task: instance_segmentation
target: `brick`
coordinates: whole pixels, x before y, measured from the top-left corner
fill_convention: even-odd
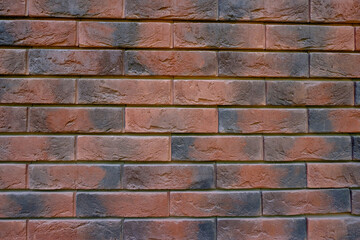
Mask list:
[[[265,27],[261,24],[239,24],[217,23],[174,23],[174,47],[181,48],[223,48],[246,49],[265,49]]]
[[[256,52],[219,52],[219,76],[258,77],[308,77],[308,56],[306,53],[302,53]]]
[[[360,84],[359,82],[355,82],[355,105],[360,105]]]
[[[2,20],[0,23],[1,34],[0,45],[17,46],[75,46],[76,42],[76,22],[68,21],[54,21],[10,20]]]
[[[343,78],[356,78],[360,77],[360,70],[356,67],[360,62],[360,54],[346,53],[310,53],[310,77],[320,77]]]
[[[172,136],[171,146],[172,160],[189,161],[255,161],[263,159],[262,152],[262,137],[258,136],[187,136]]]
[[[307,49],[316,50],[344,50],[353,51],[355,43],[354,38],[354,28],[351,26],[336,26],[306,25],[267,25],[266,34],[267,34],[266,43],[266,48],[276,50],[303,50]]]
[[[4,192],[0,194],[1,205],[0,208],[0,218],[13,218],[36,217],[72,217],[74,213],[73,212],[73,193],[49,193],[33,192],[5,193]]]
[[[355,48],[356,50],[360,50],[360,28],[358,27],[356,27],[355,30],[355,44],[356,42]]]
[[[104,0],[100,1],[94,0],[64,0],[60,1],[56,0],[30,0],[29,3],[29,15],[33,17],[75,17],[98,18],[121,18],[123,9],[122,8],[122,0]]]
[[[269,137],[264,137],[265,161],[291,161],[334,160],[352,160],[351,145],[351,141],[350,137],[342,136],[327,137],[317,136],[299,136],[295,137],[291,136],[287,137],[279,136],[267,136]]]
[[[354,187],[360,187],[360,163],[339,163],[335,164],[327,163],[323,163],[319,164],[315,163],[314,164],[310,163],[311,164],[307,164],[308,187],[313,188],[331,188]]]
[[[165,132],[188,133],[216,133],[218,130],[218,116],[217,109],[203,108],[205,109],[195,108],[125,108],[125,132]]]
[[[352,143],[353,155],[353,159],[356,160],[360,160],[360,137],[358,136],[353,136],[352,139]]]
[[[82,108],[42,107],[40,108],[30,108],[29,115],[29,132],[77,132],[92,133],[115,132],[122,132],[123,126],[123,108]]]
[[[262,192],[263,202],[263,215],[291,215],[314,214],[344,213],[351,211],[350,198],[350,194],[349,189],[333,189],[327,190],[324,189],[320,190],[307,190],[285,191],[266,191]]]
[[[79,50],[39,49],[29,50],[29,72],[33,75],[106,75],[122,75],[123,71],[123,52],[120,50]]]
[[[307,239],[306,220],[303,218],[273,218],[269,219],[265,218],[253,219],[248,218],[236,219],[223,219],[219,218],[217,226],[217,240],[238,239],[254,239],[271,240],[275,239],[290,240],[302,240]]]
[[[55,161],[59,161],[74,160],[74,137],[56,136],[0,136],[0,161],[37,161],[42,160]]]
[[[79,136],[77,143],[77,160],[94,160],[123,161],[169,161],[169,150],[170,146],[169,137],[155,136],[141,137],[143,136]]]
[[[233,80],[174,80],[174,104],[185,105],[265,105],[265,81]]]
[[[0,49],[0,74],[8,75],[25,74],[26,72],[26,50],[20,49]]]
[[[350,81],[266,81],[267,89],[267,105],[287,105],[302,106],[317,105],[321,106],[346,105],[354,105],[354,100],[353,96],[354,90],[354,84]]]
[[[347,133],[356,133],[360,132],[360,109],[309,109],[309,132],[326,132]]]
[[[241,189],[264,188],[302,188],[306,187],[306,169],[304,164],[283,164],[279,165],[259,164],[217,164],[217,187],[224,189]]]
[[[157,1],[149,0],[124,0],[126,5],[125,12],[126,18],[137,19],[169,19],[208,20],[216,20],[217,16],[217,1],[215,0],[172,0],[163,1],[155,0]]]
[[[26,0],[2,0],[0,3],[0,15],[3,16],[25,16]]]
[[[355,190],[351,190],[352,196],[351,194],[352,200],[352,214],[359,215],[360,215],[360,191],[353,189]]]
[[[0,189],[22,189],[26,188],[26,165],[21,164],[17,165],[13,164],[1,164],[0,167]]]
[[[160,105],[171,104],[170,94],[171,88],[171,81],[166,79],[162,80],[157,80],[119,79],[115,80],[111,79],[80,79],[78,83],[78,102],[84,104],[127,104],[129,105],[134,104],[153,105],[157,104]]]
[[[194,239],[211,240],[215,239],[216,234],[215,232],[216,224],[214,220],[210,219],[150,219],[152,220],[125,219],[123,226],[123,240],[130,240],[135,239],[139,240],[154,239]]]
[[[76,199],[77,217],[164,217],[169,215],[168,202],[168,196],[166,192],[120,192],[114,193],[105,192],[101,193],[78,193]]]
[[[105,239],[120,240],[122,223],[121,224],[121,220],[30,220],[28,224],[29,234],[28,232],[29,240],[46,239],[73,239],[82,240]]]
[[[34,165],[30,165],[28,170],[29,178],[29,188],[32,189],[46,190],[63,189],[120,189],[121,167],[120,165],[103,165],[105,164],[97,165],[71,165],[57,164],[53,165],[45,164],[38,164]]]
[[[320,240],[330,239],[353,240],[358,238],[360,234],[360,219],[353,217],[331,217],[329,218],[308,218],[308,235],[309,239]]]
[[[204,51],[200,52],[196,51],[126,51],[125,56],[126,61],[125,64],[125,74],[128,75],[144,76],[148,75],[181,76],[216,76],[217,72],[217,60],[216,53],[211,51]]]
[[[307,132],[307,114],[305,109],[233,109],[225,108],[223,109],[219,109],[219,132],[226,133],[303,133]]]
[[[171,38],[170,23],[148,22],[81,22],[79,25],[79,43],[81,47],[148,47],[161,48],[170,47]]]
[[[210,189],[215,187],[214,166],[208,164],[204,165],[194,164],[182,164],[162,165],[158,164],[154,165],[137,165],[132,164],[124,166],[123,184],[125,189]]]
[[[26,233],[26,221],[24,220],[2,220],[4,221],[0,221],[0,238],[3,240],[27,240]]]
[[[170,216],[185,216],[200,217],[223,216],[259,216],[261,213],[261,197],[260,192],[170,192]]]
[[[272,2],[260,0],[244,0],[240,1],[236,0],[219,0],[219,19],[222,20],[265,21],[294,22],[307,22],[308,20],[309,8],[307,0],[299,0],[295,1],[289,0],[279,0],[275,2]]]
[[[311,0],[311,21],[318,22],[349,22],[347,23],[356,22],[360,22],[360,9],[359,0]]]
[[[26,130],[26,120],[27,116],[26,115],[26,111],[27,111],[25,107],[4,107],[0,106],[0,131],[3,132],[25,132]]]

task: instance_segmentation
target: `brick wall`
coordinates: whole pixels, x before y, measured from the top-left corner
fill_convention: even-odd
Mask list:
[[[0,5],[0,219],[0,240],[69,239],[200,239],[237,239],[282,240],[321,239],[356,240],[360,234],[360,122],[360,53],[360,0],[350,0],[72,0],[1,0]]]

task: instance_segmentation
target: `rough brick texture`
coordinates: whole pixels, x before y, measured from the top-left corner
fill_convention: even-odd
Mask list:
[[[0,0],[0,240],[103,240],[169,240],[251,240],[354,240],[360,237],[360,0]]]

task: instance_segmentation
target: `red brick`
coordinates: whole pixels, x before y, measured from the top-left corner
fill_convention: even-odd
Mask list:
[[[27,240],[26,231],[26,221],[24,220],[2,220],[4,221],[0,221],[0,238],[3,240]]]
[[[263,159],[262,141],[262,137],[258,136],[187,136],[172,136],[171,146],[172,160],[189,161],[255,161]]]
[[[74,215],[73,210],[73,193],[51,193],[29,192],[7,193],[0,193],[0,200],[1,204],[0,209],[0,218],[13,218],[36,217],[71,217]]]
[[[80,217],[164,217],[169,215],[168,202],[168,194],[165,192],[122,192],[112,193],[106,192],[98,193],[78,193],[76,201],[77,207],[77,216]]]
[[[26,50],[20,49],[0,49],[0,74],[8,75],[21,74],[25,74],[26,72]]]
[[[352,150],[350,137],[344,136],[327,137],[317,136],[299,136],[295,137],[291,136],[287,137],[279,136],[264,137],[265,161],[300,161],[323,160],[352,160]]]
[[[79,240],[100,239],[104,239],[105,236],[107,239],[120,240],[121,230],[121,220],[30,220],[28,225],[29,227],[28,239],[31,240],[45,239],[49,240],[64,239],[75,239]]]
[[[26,165],[21,164],[17,165],[13,164],[1,164],[0,167],[0,189],[22,189],[26,188]]]
[[[26,111],[27,111],[25,107],[4,107],[0,106],[0,131],[3,132],[25,132],[26,130]]]
[[[0,15],[5,16],[25,16],[26,0],[2,0],[0,3]]]
[[[143,22],[79,22],[79,43],[81,47],[153,47],[155,48],[170,47],[171,43],[171,31],[169,23]]]
[[[306,53],[262,52],[219,52],[219,76],[259,77],[308,77],[308,56]]]
[[[328,218],[308,218],[308,238],[315,240],[325,240],[329,239],[340,240],[353,240],[358,239],[360,232],[359,233],[360,225],[360,219],[353,217],[332,217]]]
[[[360,50],[360,28],[358,27],[356,27],[355,37],[356,39],[355,38],[356,47],[355,45],[356,50]]]
[[[302,188],[306,187],[306,169],[304,164],[283,164],[279,165],[259,164],[217,164],[217,187],[224,189],[241,189],[264,188]]]
[[[323,50],[343,50],[354,51],[354,28],[351,26],[336,26],[306,25],[267,25],[266,34],[266,48],[276,50],[302,50],[306,49]]]
[[[2,30],[2,37],[0,40],[0,45],[21,46],[75,46],[76,42],[76,22],[68,21],[49,21],[15,20],[7,20],[3,21],[0,21],[0,27]]]
[[[100,1],[94,0],[64,0],[60,1],[54,0],[32,0],[28,2],[29,6],[29,15],[36,17],[76,17],[99,18],[122,18],[123,7],[122,9],[123,3],[122,5],[123,0],[104,0]]]
[[[122,132],[123,126],[123,108],[60,108],[49,107],[45,108],[30,108],[29,115],[29,132],[83,132],[88,133],[95,132],[93,133],[112,132]]]
[[[351,194],[352,200],[352,214],[359,215],[360,215],[360,191],[353,189],[355,190],[351,190],[352,196]]]
[[[343,78],[356,78],[360,77],[360,71],[357,67],[360,63],[360,54],[346,53],[310,53],[310,77],[320,77]]]
[[[123,161],[169,161],[169,150],[170,146],[169,137],[155,136],[141,137],[143,136],[79,136],[77,142],[77,160],[94,160]]]
[[[252,239],[271,240],[277,239],[286,240],[302,240],[306,239],[307,232],[306,227],[306,220],[303,218],[273,218],[269,219],[265,218],[253,219],[245,219],[247,218],[238,219],[218,219],[217,232],[217,239],[220,240],[237,239],[248,240]]]
[[[263,201],[263,215],[291,215],[314,214],[344,213],[351,211],[350,200],[350,194],[349,189],[331,189],[329,190],[324,189],[320,190],[310,190],[276,191],[265,191],[262,193]]]
[[[216,223],[211,219],[153,219],[149,220],[135,219],[125,219],[123,226],[123,240],[130,240],[134,239],[138,240],[157,239],[197,239],[210,240],[215,239],[215,231]]]
[[[354,91],[354,84],[350,81],[267,81],[267,105],[292,105],[296,106],[313,105],[317,105],[321,106],[326,105],[354,105],[354,99],[353,95]]]
[[[332,164],[330,163],[312,164],[307,164],[308,188],[331,188],[354,187],[360,187],[360,163],[338,163]]]
[[[223,48],[246,49],[265,49],[265,27],[261,24],[239,24],[217,23],[175,23],[174,28],[174,47],[181,48]]]
[[[33,75],[106,75],[122,75],[123,71],[123,52],[120,50],[79,50],[39,49],[29,50],[29,72]]]
[[[125,132],[165,132],[188,133],[216,133],[218,129],[218,116],[217,109],[203,108],[205,109],[195,108],[126,108],[125,113]]]
[[[174,104],[185,105],[265,105],[265,81],[231,80],[174,80]]]
[[[208,164],[204,165],[194,164],[183,164],[161,165],[160,164],[154,165],[137,165],[131,164],[124,166],[123,184],[125,189],[207,189],[214,188],[215,186],[214,166]]]
[[[359,0],[311,0],[310,4],[311,6],[311,21],[318,22],[349,22],[347,23],[356,22],[360,22],[360,4]]]
[[[126,5],[125,12],[126,18],[137,19],[182,19],[215,20],[217,17],[217,0],[196,0],[198,1],[190,0],[165,0],[167,1],[159,0],[124,0]]]
[[[260,199],[261,197],[260,192],[170,192],[170,216],[188,216],[199,217],[222,216],[258,216],[261,214]]]
[[[160,105],[171,104],[171,81],[166,79],[162,80],[158,80],[118,79],[115,80],[111,79],[80,79],[78,83],[78,102],[85,104],[136,104],[151,105],[158,104]]]
[[[216,52],[210,51],[200,51],[202,52],[194,51],[126,51],[125,56],[125,75],[153,75],[176,76],[217,76],[217,61]]]
[[[305,109],[231,109],[225,108],[223,109],[219,109],[219,132],[230,133],[303,133],[307,132],[307,114]]]
[[[48,190],[59,189],[120,189],[120,181],[121,169],[120,165],[70,165],[57,164],[55,165],[35,164],[37,165],[30,165],[28,170],[29,174],[29,188],[32,189]]]

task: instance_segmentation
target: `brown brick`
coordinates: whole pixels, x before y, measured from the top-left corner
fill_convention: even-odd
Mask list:
[[[305,109],[233,109],[225,108],[223,109],[219,109],[219,132],[230,133],[303,133],[307,132],[307,114]]]
[[[307,164],[308,187],[313,188],[330,188],[353,187],[360,187],[360,163],[340,163],[332,164],[330,163],[312,164]]]
[[[123,10],[122,5],[123,0],[104,0],[100,1],[94,0],[64,0],[60,1],[54,0],[30,0],[29,3],[29,15],[36,17],[75,17],[98,18],[121,18]]]
[[[169,161],[169,150],[170,146],[169,137],[155,136],[141,137],[143,136],[79,136],[77,143],[77,160],[94,160],[123,161]]]
[[[151,105],[158,104],[160,105],[171,104],[171,81],[166,79],[158,80],[118,79],[115,80],[111,79],[80,79],[78,83],[79,92],[78,95],[78,102],[85,104],[136,104]]]
[[[307,49],[320,50],[343,50],[354,51],[354,28],[351,26],[343,26],[299,25],[267,25],[266,34],[266,48],[276,50],[303,50]]]
[[[299,136],[295,137],[291,136],[287,137],[279,136],[270,136],[264,137],[265,161],[300,161],[323,160],[352,160],[352,150],[350,137],[344,136],[327,137],[317,136]]]
[[[123,71],[123,52],[120,50],[76,50],[42,49],[29,50],[29,72],[33,75],[106,75],[122,75]]]
[[[13,218],[36,217],[71,217],[74,215],[73,210],[73,193],[51,193],[29,192],[7,193],[2,192],[0,195],[1,206],[0,207],[0,218]]]
[[[88,133],[95,132],[93,133],[112,132],[122,132],[123,126],[123,108],[63,108],[46,107],[42,108],[30,108],[29,115],[29,132],[81,132]]]
[[[355,190],[351,190],[352,194],[351,196],[352,198],[352,214],[359,215],[360,215],[360,191],[353,189]]]
[[[355,49],[359,51],[360,49],[360,28],[358,27],[356,27],[355,38],[356,38],[355,41],[356,44]]]
[[[327,190],[324,189],[320,190],[310,190],[276,191],[265,191],[262,193],[263,201],[263,215],[291,215],[314,214],[344,213],[351,211],[350,198],[350,194],[349,189],[335,189]]]
[[[262,141],[262,137],[258,136],[187,136],[172,136],[171,146],[172,160],[189,161],[255,161],[263,159]]]
[[[308,77],[308,56],[306,53],[262,52],[219,52],[219,76],[228,76],[251,77]]]
[[[158,164],[154,165],[137,165],[131,164],[124,166],[123,184],[125,189],[207,189],[214,188],[215,186],[214,166],[208,164],[204,165],[194,164],[182,164],[162,165]]]
[[[169,215],[168,202],[168,194],[165,192],[119,192],[117,193],[101,192],[99,193],[78,193],[76,198],[77,210],[77,216],[80,217],[164,217]]]
[[[24,220],[2,220],[4,221],[0,221],[0,238],[3,240],[27,240],[26,233],[26,221]]]
[[[292,105],[296,106],[313,105],[354,105],[354,100],[353,94],[354,92],[354,84],[350,81],[267,81],[267,105]]]
[[[181,48],[223,48],[246,49],[265,49],[265,27],[261,24],[239,24],[217,23],[175,23],[174,28],[174,47]]]
[[[26,188],[26,165],[22,164],[14,165],[16,164],[1,164],[0,167],[0,189],[22,189]]]
[[[125,64],[125,75],[153,75],[176,76],[217,76],[217,60],[216,53],[212,51],[200,51],[202,52],[194,51],[126,51],[125,56],[126,61]]]
[[[360,9],[359,0],[311,0],[311,21],[318,22],[349,22],[347,23],[356,22],[360,22]]]
[[[265,81],[233,80],[174,80],[174,104],[185,105],[265,105]]]
[[[171,0],[162,1],[144,0],[124,0],[126,6],[125,11],[126,18],[137,19],[182,19],[215,20],[217,17],[217,0],[179,0],[175,1]]]
[[[260,192],[170,192],[170,216],[186,216],[199,217],[222,216],[258,216],[261,214],[260,199],[261,197]]]
[[[203,108],[205,109],[195,108],[126,108],[125,113],[125,132],[165,132],[188,133],[216,133],[218,129],[218,116],[217,109]]]
[[[306,187],[306,169],[304,164],[283,164],[279,165],[259,164],[217,164],[217,187],[224,189],[240,189],[263,188],[302,188]]]
[[[2,0],[0,3],[0,15],[5,16],[25,16],[26,0]]]
[[[74,160],[74,137],[56,136],[58,137],[52,136],[0,136],[0,161],[35,161],[44,160],[55,161]]]
[[[0,131],[3,132],[25,132],[26,130],[26,111],[27,111],[25,107],[6,107],[0,106]]]
[[[0,49],[0,74],[8,75],[25,74],[26,72],[26,50],[20,49]]]

